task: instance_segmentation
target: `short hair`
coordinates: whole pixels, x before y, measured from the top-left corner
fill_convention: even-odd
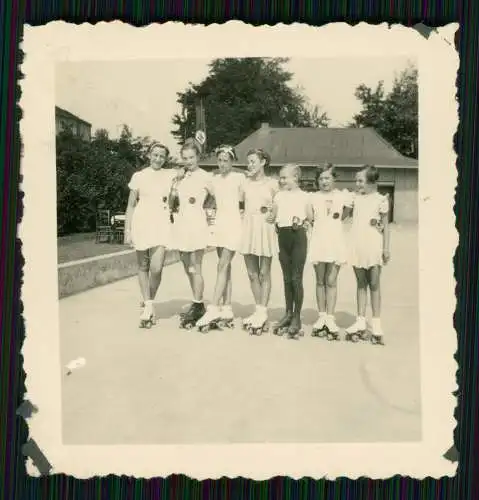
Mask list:
[[[186,150],[191,150],[195,151],[197,156],[201,156],[201,147],[197,140],[194,138],[188,138],[188,140],[187,138],[182,146],[181,145],[180,154],[181,154]]]
[[[162,143],[158,141],[154,141],[148,146],[147,151],[148,156],[155,148],[162,148],[166,153],[166,157],[169,158],[170,154],[169,148],[165,145]]]
[[[379,170],[373,165],[365,165],[358,171],[361,172],[365,172],[365,174],[366,180],[368,184],[376,184],[379,179]]]
[[[316,170],[315,181],[317,186],[319,186],[319,180],[321,175],[326,172],[330,171],[333,178],[334,179],[336,179],[337,175],[336,167],[331,163],[328,162],[323,165],[319,166]]]
[[[222,152],[228,155],[229,155],[232,160],[235,161],[237,160],[236,150],[232,146],[223,144],[224,145],[221,145],[215,149],[215,154],[217,158]]]
[[[290,164],[286,164],[282,167],[280,172],[284,170],[291,170],[293,175],[297,178],[298,182],[300,181],[301,177],[301,168],[298,164],[292,163],[288,163]]]
[[[265,168],[269,166],[271,161],[271,157],[270,156],[267,152],[260,148],[255,148],[257,149],[250,149],[247,154],[247,156],[254,155],[252,154],[256,155],[260,159],[265,161]]]

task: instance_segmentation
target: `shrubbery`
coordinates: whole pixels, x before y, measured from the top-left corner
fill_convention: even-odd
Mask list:
[[[125,212],[129,192],[128,183],[133,173],[146,164],[146,151],[150,142],[148,138],[133,138],[128,128],[124,127],[120,139],[111,140],[105,130],[98,130],[90,143],[75,136],[68,130],[57,135],[56,142],[57,174],[57,231],[59,236],[82,232],[90,232],[95,230],[97,210],[102,208],[117,212]]]

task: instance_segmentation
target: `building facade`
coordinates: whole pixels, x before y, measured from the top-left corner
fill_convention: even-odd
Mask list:
[[[57,136],[60,132],[69,129],[76,135],[87,141],[91,141],[91,131],[92,125],[84,120],[73,114],[55,105],[55,116],[56,132]]]
[[[390,221],[400,223],[409,222],[416,223],[418,219],[418,160],[405,157],[379,135],[373,128],[273,128],[264,123],[260,128],[235,147],[239,160],[236,165],[241,168],[246,168],[246,156],[250,149],[262,148],[271,155],[271,164],[265,173],[271,176],[277,176],[281,167],[288,163],[296,163],[302,167],[302,188],[309,191],[316,191],[315,180],[317,167],[329,162],[335,165],[337,173],[336,185],[338,189],[354,190],[356,172],[365,164],[374,165],[379,169],[380,175],[377,188],[381,193],[388,194],[391,202]],[[216,157],[212,155],[201,161],[201,167],[209,171],[216,168]]]

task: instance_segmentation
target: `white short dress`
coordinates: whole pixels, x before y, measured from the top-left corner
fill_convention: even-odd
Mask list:
[[[128,185],[130,189],[138,192],[138,201],[133,211],[131,223],[131,236],[133,245],[136,250],[142,251],[159,246],[163,246],[168,247],[171,243],[171,227],[168,201],[168,197],[174,176],[176,175],[174,171],[170,169],[163,169],[157,170],[149,167],[134,173]]]
[[[321,263],[333,263],[341,266],[347,262],[347,255],[344,224],[342,220],[343,208],[351,206],[351,195],[347,190],[342,191],[335,189],[329,192],[319,191],[310,194],[310,202],[313,210],[314,222],[313,228],[311,234],[308,256],[308,261],[314,264]]]
[[[352,198],[353,215],[351,229],[349,233],[350,263],[353,267],[368,269],[374,266],[383,266],[383,234],[376,226],[377,222],[380,221],[383,215],[389,213],[389,202],[387,197],[377,192],[366,194],[355,194]]]
[[[244,173],[240,171],[232,171],[225,175],[215,172],[212,176],[212,184],[216,205],[215,223],[211,230],[210,245],[219,248],[224,248],[236,252],[240,248],[241,236],[242,219],[239,208],[239,203],[242,199],[246,177]]]
[[[274,198],[279,189],[277,180],[267,177],[260,180],[247,179],[244,185],[244,194],[245,208],[241,234],[240,253],[244,255],[248,254],[267,257],[272,257],[278,253],[278,246],[275,225],[266,221],[273,204]]]
[[[211,179],[211,174],[200,168],[198,168],[192,172],[187,171],[184,177],[178,182],[177,187],[179,202],[179,207],[178,212],[175,216],[172,232],[172,246],[169,248],[183,252],[192,252],[197,250],[204,249],[208,246],[210,234],[204,203],[208,192],[212,192]]]

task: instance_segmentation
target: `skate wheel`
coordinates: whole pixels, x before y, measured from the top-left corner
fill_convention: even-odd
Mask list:
[[[188,330],[191,330],[193,326],[191,323],[188,323],[184,325],[184,328]]]

